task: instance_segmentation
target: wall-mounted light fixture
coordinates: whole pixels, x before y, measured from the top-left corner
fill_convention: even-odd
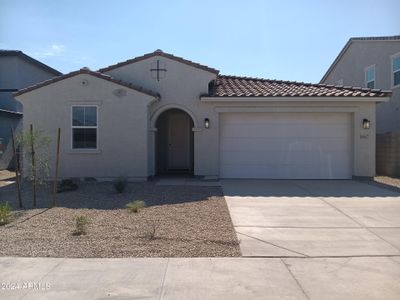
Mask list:
[[[363,129],[370,129],[370,120],[369,120],[365,118],[364,118],[362,123],[363,127]]]
[[[209,129],[210,125],[210,120],[207,118],[205,118],[204,121],[204,127],[207,129]]]

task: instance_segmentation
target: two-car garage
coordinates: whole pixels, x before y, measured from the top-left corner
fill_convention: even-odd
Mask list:
[[[259,178],[282,179],[347,179],[352,177],[353,151],[353,126],[352,113],[253,113],[237,112],[239,113],[220,113],[220,178]]]

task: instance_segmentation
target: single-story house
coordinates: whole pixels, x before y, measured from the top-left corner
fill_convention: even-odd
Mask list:
[[[23,105],[24,113],[23,124],[26,131],[31,124],[52,139],[50,165],[54,174],[57,128],[61,128],[60,178],[76,178],[93,177],[106,180],[122,177],[132,180],[143,180],[159,174],[186,173],[207,178],[331,179],[348,179],[356,176],[370,177],[375,175],[375,157],[376,103],[390,100],[390,92],[372,89],[220,75],[218,70],[158,50],[93,72],[86,68],[54,78],[16,92],[15,96]]]

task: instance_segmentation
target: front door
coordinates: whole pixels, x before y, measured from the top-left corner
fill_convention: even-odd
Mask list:
[[[168,121],[168,162],[167,166],[168,170],[190,170],[190,132],[191,128],[190,123],[190,117],[186,114],[178,112],[176,113],[174,112],[169,116]]]

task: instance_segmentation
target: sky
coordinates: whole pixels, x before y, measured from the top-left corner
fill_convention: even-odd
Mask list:
[[[20,50],[38,60],[64,73],[76,70],[85,66],[94,70],[160,49],[164,51],[220,70],[220,74],[312,82],[319,81],[350,37],[400,35],[400,0],[309,0],[305,1],[297,0],[241,0],[200,0],[196,1],[182,0],[39,0],[0,0],[0,49],[13,49]]]

